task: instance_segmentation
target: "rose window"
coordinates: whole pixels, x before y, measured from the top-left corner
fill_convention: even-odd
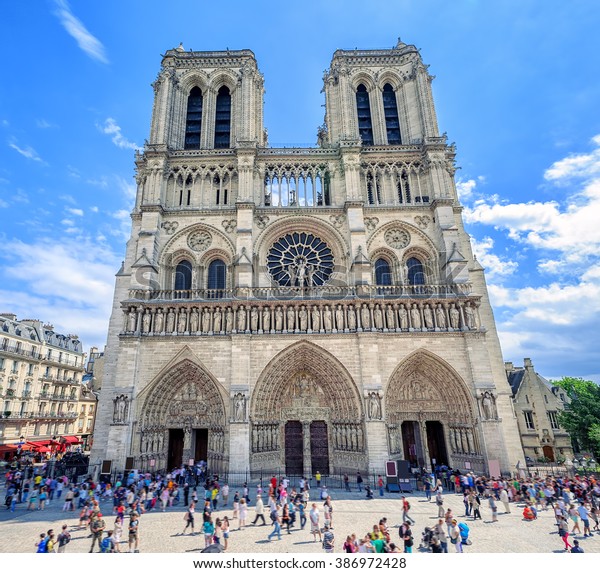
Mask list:
[[[320,286],[328,281],[334,269],[334,257],[328,245],[318,237],[310,233],[300,232],[293,232],[278,239],[269,250],[267,256],[267,267],[274,280],[281,286],[302,287]]]

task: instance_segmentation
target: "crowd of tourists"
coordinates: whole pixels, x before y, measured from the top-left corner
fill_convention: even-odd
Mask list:
[[[416,545],[417,525],[411,514],[411,503],[419,497],[401,496],[401,513],[392,525],[383,517],[362,535],[351,533],[336,542],[334,523],[334,505],[328,488],[322,482],[320,474],[315,475],[316,488],[311,491],[311,480],[303,478],[293,485],[289,479],[273,476],[266,484],[254,483],[251,492],[247,484],[232,490],[216,476],[206,478],[200,486],[196,486],[198,476],[182,469],[165,476],[133,473],[113,483],[88,480],[82,483],[71,483],[67,477],[25,476],[15,469],[5,474],[6,510],[14,512],[19,503],[27,511],[44,511],[48,504],[58,505],[65,514],[74,514],[80,519],[76,528],[89,532],[90,552],[138,552],[140,548],[140,520],[145,512],[164,511],[176,506],[184,508],[182,530],[176,535],[203,535],[204,551],[228,551],[232,533],[253,525],[270,528],[263,538],[269,542],[302,530],[326,552],[369,553],[412,553]],[[436,505],[437,515],[433,521],[419,524],[419,530],[423,528],[418,550],[444,554],[452,550],[462,553],[471,542],[470,531],[476,532],[478,519],[494,524],[501,515],[520,512],[524,523],[535,521],[540,512],[552,512],[565,552],[584,552],[580,542],[599,533],[600,501],[600,484],[594,477],[497,479],[444,471],[422,476],[421,484],[426,501]],[[35,544],[37,552],[64,552],[71,539],[69,527],[65,524],[57,534],[51,529],[40,534]],[[357,473],[355,481],[357,490],[366,492],[367,500],[375,497],[370,485]],[[373,483],[380,496],[384,495],[384,480],[379,476]],[[351,490],[349,477],[344,475],[343,488]],[[456,512],[450,509],[458,503],[462,511]]]

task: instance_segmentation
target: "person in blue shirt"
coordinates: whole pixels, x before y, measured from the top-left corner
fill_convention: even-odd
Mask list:
[[[574,540],[573,542],[573,546],[571,550],[571,553],[584,553],[584,550],[579,546],[579,542],[578,540]]]

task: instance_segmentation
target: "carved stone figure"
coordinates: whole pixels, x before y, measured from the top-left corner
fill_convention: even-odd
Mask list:
[[[370,419],[381,419],[381,404],[379,395],[376,391],[369,394],[369,402],[368,407],[369,415]]]
[[[210,312],[208,308],[204,308],[202,315],[202,332],[205,333],[209,333],[211,330],[211,317]]]
[[[142,319],[142,328],[143,332],[147,334],[148,333],[150,332],[151,318],[150,312],[147,308]]]
[[[233,330],[233,312],[231,307],[228,307],[226,313],[225,320],[226,332],[229,333]]]
[[[177,329],[178,333],[182,333],[185,332],[187,323],[187,318],[184,310],[182,308],[179,313],[177,325]]]
[[[132,308],[129,313],[129,319],[128,332],[134,332],[136,331],[137,321],[137,314],[134,310],[133,308]]]
[[[320,322],[321,322],[321,318],[319,309],[316,305],[312,307],[311,316],[311,326],[313,331],[319,331],[321,327]]]
[[[396,328],[395,327],[395,321],[394,310],[390,304],[388,304],[386,308],[386,313],[385,311],[386,318],[386,322],[387,328],[391,330]]]
[[[245,421],[246,404],[246,400],[245,396],[241,393],[236,393],[234,400],[234,408],[235,418],[234,416],[235,421]]]
[[[328,305],[326,305],[323,312],[323,326],[324,330],[328,332],[332,330],[332,313]]]
[[[421,319],[420,312],[416,304],[413,304],[411,309],[410,312],[411,323],[413,328],[416,329],[420,329],[421,327]]]
[[[163,331],[164,321],[164,316],[160,307],[155,314],[154,323],[154,332],[156,333],[160,333]]]
[[[366,330],[371,328],[370,314],[370,310],[366,304],[363,304],[361,308],[360,315],[362,328]]]
[[[384,328],[383,319],[383,314],[379,304],[376,304],[373,313],[374,325],[376,329],[381,330]]]
[[[199,328],[199,316],[198,309],[194,306],[190,315],[190,332],[193,333],[197,332]]]
[[[221,311],[220,307],[216,307],[214,311],[213,328],[213,332],[217,333],[221,332],[221,324],[222,322]]]
[[[356,316],[355,311],[353,305],[349,305],[347,313],[348,330],[355,330],[356,328]]]
[[[275,311],[275,330],[279,332],[283,330],[283,312],[281,306],[278,306]]]
[[[167,325],[166,329],[167,333],[171,333],[174,331],[175,327],[175,313],[174,313],[172,308],[169,308],[169,311],[167,315],[167,319],[166,323]]]
[[[262,330],[266,332],[270,331],[271,313],[270,309],[268,306],[264,306],[262,310]]]
[[[425,304],[423,311],[423,316],[426,328],[431,329],[435,328],[434,327],[433,314],[429,305],[430,304]]]
[[[408,329],[408,313],[406,309],[403,304],[401,304],[398,312],[399,314],[399,321],[400,327],[403,331]]]
[[[437,327],[440,329],[445,329],[446,327],[446,321],[445,312],[443,307],[441,303],[440,302],[437,306],[435,313],[436,317]]]
[[[464,306],[465,320],[466,324],[469,329],[475,329],[476,325],[475,312],[473,308],[469,303]]]
[[[286,313],[287,315],[287,330],[289,331],[293,331],[295,326],[295,313],[294,308],[293,306],[289,306]]]
[[[129,406],[129,398],[124,395],[120,395],[113,400],[114,404],[113,419],[113,423],[125,423],[127,419]]]
[[[459,327],[459,312],[455,305],[453,304],[452,304],[449,310],[450,320],[451,327],[454,329],[458,329]]]
[[[299,329],[302,331],[306,331],[308,327],[308,314],[306,309],[305,306],[301,306],[299,312],[298,311],[299,323]]]
[[[240,332],[244,332],[246,329],[246,311],[243,305],[240,305],[237,311],[237,331]]]
[[[250,319],[251,329],[254,333],[258,330],[259,316],[258,310],[256,307],[252,307],[251,310],[250,315]]]
[[[481,398],[482,412],[484,419],[489,420],[496,418],[496,414],[494,400],[494,396],[488,391],[481,394]]]
[[[343,331],[344,329],[344,312],[341,305],[338,304],[335,313],[336,327],[338,331]]]

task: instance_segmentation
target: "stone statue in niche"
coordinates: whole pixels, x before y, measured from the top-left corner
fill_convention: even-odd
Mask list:
[[[199,325],[199,316],[197,308],[194,307],[190,315],[190,332],[194,333],[198,331]]]
[[[221,323],[222,319],[221,314],[221,309],[217,306],[214,311],[213,328],[213,332],[217,333],[221,332]]]
[[[399,311],[399,321],[400,327],[403,331],[408,329],[408,313],[406,309],[403,304],[401,304],[398,313]]]
[[[166,328],[166,332],[171,334],[174,330],[175,326],[175,315],[172,308],[170,308],[167,315]]]
[[[287,310],[287,329],[288,331],[292,331],[294,330],[295,322],[295,316],[294,307],[290,306]]]
[[[464,306],[465,320],[466,324],[469,329],[472,330],[476,328],[475,312],[473,308],[469,303]]]
[[[344,329],[344,312],[341,305],[338,304],[335,313],[336,327],[338,331],[343,331]]]
[[[444,309],[441,303],[439,303],[435,311],[437,326],[440,329],[445,329],[446,327],[446,319]]]
[[[415,329],[421,329],[421,318],[419,310],[416,304],[413,304],[411,309],[410,311],[410,315],[412,326]]]
[[[370,317],[370,312],[368,306],[365,304],[363,304],[360,313],[362,328],[366,330],[371,328]]]
[[[231,332],[233,328],[233,312],[231,308],[232,307],[228,307],[226,313],[226,317],[225,321],[226,327],[226,332]]]
[[[323,312],[323,327],[325,331],[331,331],[332,329],[332,313],[328,305],[326,305]]]
[[[433,329],[434,327],[433,314],[429,305],[430,304],[425,304],[423,311],[423,314],[425,325],[427,329]]]
[[[456,304],[452,304],[449,311],[451,328],[455,329],[459,329],[459,312],[455,305]]]
[[[313,331],[319,331],[320,329],[320,314],[319,309],[316,305],[312,307],[311,316],[311,326]]]
[[[246,415],[246,399],[245,395],[241,393],[237,393],[234,397],[234,420],[240,422],[245,421]]]
[[[259,322],[259,315],[258,310],[254,305],[251,309],[250,314],[250,319],[251,331],[255,332],[258,330]]]
[[[135,332],[136,330],[137,318],[137,314],[134,310],[133,308],[132,308],[129,313],[129,319],[128,332]]]
[[[156,313],[154,323],[154,332],[157,333],[161,333],[163,329],[164,323],[164,316],[162,312],[162,309],[158,308]]]
[[[355,311],[353,305],[349,305],[348,310],[347,316],[348,328],[350,330],[355,330],[356,328],[356,316]]]
[[[125,423],[127,419],[128,415],[129,405],[129,399],[126,395],[121,395],[114,398],[113,423]]]
[[[391,305],[389,304],[388,304],[385,311],[387,328],[391,330],[396,328],[395,327],[395,322],[394,311]]]
[[[368,406],[369,418],[373,420],[382,418],[381,411],[381,398],[377,392],[371,392],[368,396]]]
[[[485,391],[480,395],[481,408],[482,414],[484,419],[489,420],[496,419],[497,417],[495,398],[493,394],[489,391]]]
[[[304,305],[300,307],[300,309],[298,313],[299,319],[299,329],[302,331],[306,331],[308,326],[308,314],[306,309]]]
[[[382,330],[384,326],[383,323],[383,314],[379,304],[376,304],[373,313],[374,325],[376,329],[381,330]]]
[[[268,332],[270,329],[271,316],[270,309],[268,306],[264,306],[262,312],[262,327],[263,331]]]
[[[202,333],[206,333],[210,332],[211,328],[211,317],[210,312],[208,308],[204,308],[202,315]]]
[[[178,319],[177,328],[178,333],[182,333],[185,332],[187,323],[187,318],[184,310],[182,308],[179,313]]]
[[[151,318],[150,312],[147,308],[142,319],[143,332],[147,334],[148,333],[150,332]]]
[[[283,312],[281,306],[278,306],[275,311],[275,330],[279,332],[283,330]]]
[[[240,305],[237,312],[237,331],[240,332],[244,332],[246,329],[246,311],[243,305]]]

